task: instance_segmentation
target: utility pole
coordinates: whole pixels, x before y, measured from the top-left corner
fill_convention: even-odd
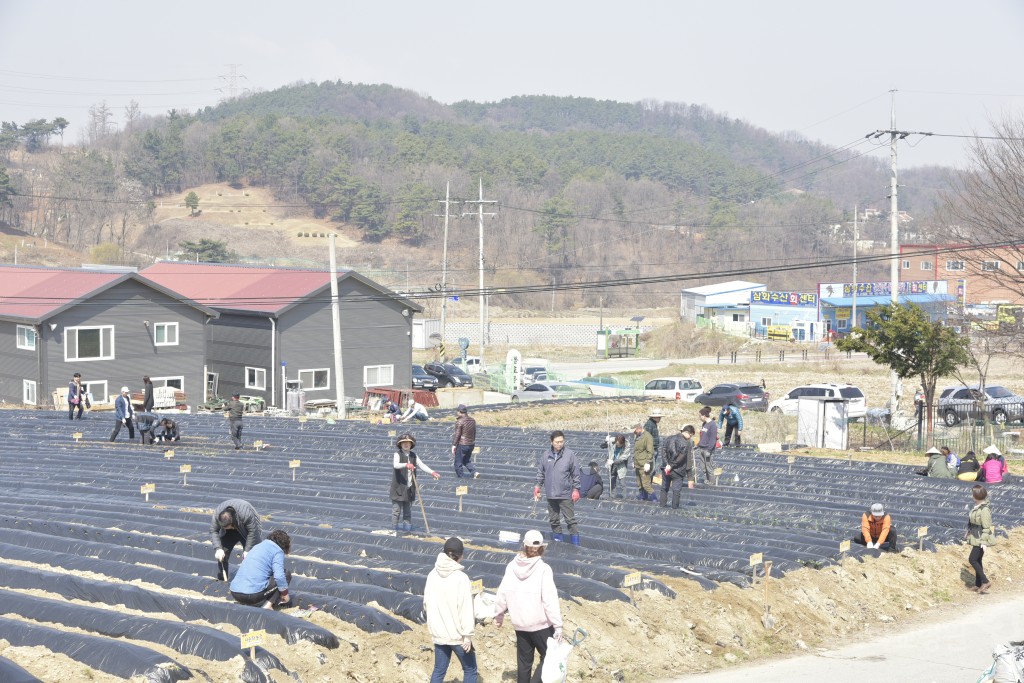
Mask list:
[[[226,64],[225,66],[229,68],[229,73],[225,75],[220,75],[219,78],[226,80],[227,84],[228,98],[233,100],[236,96],[238,91],[238,85],[239,79],[248,79],[245,75],[238,73],[238,69],[242,64]]]
[[[858,234],[858,219],[859,207],[855,204],[853,236],[853,245],[854,249],[853,264],[853,279],[851,317],[851,329],[857,326],[857,297],[858,279],[857,266]]]
[[[890,274],[891,284],[891,301],[895,306],[899,301],[899,266],[898,203],[897,160],[897,137],[895,103],[896,90],[893,88],[891,102],[891,120],[890,135],[891,157],[890,210],[891,214],[890,219],[891,242],[890,246],[891,262]],[[890,416],[894,415],[898,405],[898,389],[900,380],[895,371],[891,371],[891,401]]]
[[[336,397],[336,408],[339,419],[346,419],[346,408],[344,398],[344,386],[341,331],[340,326],[340,314],[339,291],[337,279],[336,248],[336,233],[330,233],[329,246],[331,294],[332,325],[334,352]]]
[[[482,176],[479,181],[479,200],[467,200],[466,204],[478,204],[477,212],[479,225],[479,295],[480,317],[480,349],[481,369],[486,369],[486,362],[484,356],[486,329],[486,324],[484,274],[484,216],[490,217],[497,216],[496,212],[484,212],[484,204],[496,204],[496,200],[484,200],[482,190]]]
[[[441,343],[443,348],[446,341],[446,311],[448,298],[447,285],[447,277],[448,263],[447,254],[448,238],[449,220],[451,216],[450,211],[450,181],[446,183],[446,192],[445,199],[441,202],[444,206],[444,221],[443,244],[442,269],[442,278],[441,287],[443,295],[441,309]]]

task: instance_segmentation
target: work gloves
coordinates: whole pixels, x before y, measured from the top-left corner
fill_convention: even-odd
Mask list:
[[[223,562],[226,556],[226,554],[223,548],[218,548],[215,552],[215,559],[220,562]]]
[[[534,492],[534,496],[533,496],[535,500],[539,500],[541,493],[541,487],[539,486],[535,486]]]
[[[651,468],[651,467],[650,463],[647,463],[643,465],[643,472],[648,473],[646,472],[650,472]]]
[[[574,503],[578,501],[580,498],[580,494],[578,490],[573,490],[571,496],[571,498]]]

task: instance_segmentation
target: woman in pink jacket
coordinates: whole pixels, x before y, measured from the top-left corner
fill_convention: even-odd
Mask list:
[[[525,535],[523,548],[509,564],[497,592],[497,615],[494,622],[500,627],[503,623],[504,613],[508,611],[516,633],[517,651],[517,683],[540,683],[542,670],[549,637],[561,639],[562,623],[559,603],[551,568],[542,559],[546,544],[540,531],[530,530]],[[541,655],[537,668],[531,674],[536,651]]]
[[[1002,482],[1003,475],[1007,473],[1007,468],[1004,460],[1000,459],[1000,454],[989,452],[980,470],[983,475],[978,477],[978,481],[983,481],[987,483],[998,483]]]

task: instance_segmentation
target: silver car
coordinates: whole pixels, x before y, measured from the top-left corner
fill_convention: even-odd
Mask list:
[[[584,385],[556,382],[534,383],[512,393],[511,398],[512,402],[535,400],[548,400],[561,399],[588,398],[592,396],[590,388]]]
[[[938,400],[938,414],[948,426],[954,426],[964,420],[974,421],[981,420],[987,415],[988,420],[996,424],[1024,421],[1024,397],[1019,396],[1002,386],[986,386],[984,401],[982,398],[979,385],[961,386],[943,388]]]

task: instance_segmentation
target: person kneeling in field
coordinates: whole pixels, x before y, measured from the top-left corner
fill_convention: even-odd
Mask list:
[[[876,503],[871,506],[870,511],[862,514],[861,533],[852,539],[854,543],[863,545],[870,549],[880,549],[898,553],[897,534],[891,523],[891,517],[886,513],[882,504]]]
[[[242,604],[255,606],[260,605],[267,610],[291,604],[288,585],[290,573],[285,571],[285,556],[290,553],[290,536],[282,530],[273,530],[267,539],[256,545],[239,567],[230,585],[230,591],[235,600]]]

